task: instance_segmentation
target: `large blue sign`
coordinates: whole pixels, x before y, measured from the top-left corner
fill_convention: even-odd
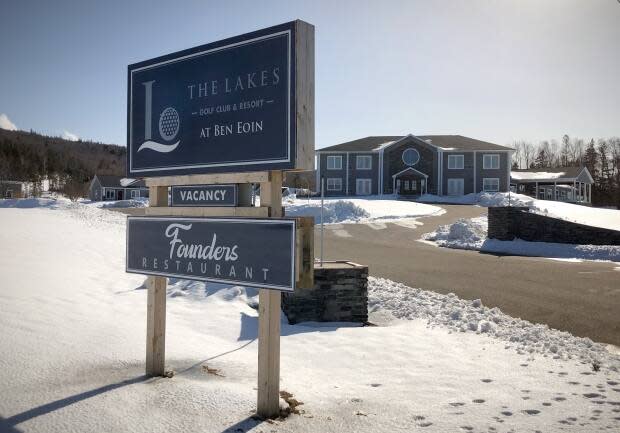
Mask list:
[[[126,272],[236,284],[287,291],[293,291],[295,287],[295,220],[289,219],[186,218],[163,217],[128,217],[127,228]]]
[[[240,36],[182,51],[131,65],[128,69],[128,153],[127,172],[129,176],[140,177],[168,175],[286,169],[295,168],[296,136],[296,100],[295,53],[296,23],[292,22]]]

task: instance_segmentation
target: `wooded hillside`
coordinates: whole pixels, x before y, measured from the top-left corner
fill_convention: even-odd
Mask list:
[[[125,175],[126,148],[116,145],[105,144],[88,141],[70,141],[57,137],[51,137],[32,132],[20,131],[12,131],[0,129],[0,179],[37,182],[46,177],[50,179],[52,188],[59,189],[69,182],[83,184],[89,181],[96,174]]]

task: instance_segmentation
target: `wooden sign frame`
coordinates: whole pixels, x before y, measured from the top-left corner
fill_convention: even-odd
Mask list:
[[[268,217],[279,218],[284,216],[282,205],[282,171],[205,175],[191,175],[180,177],[146,179],[150,190],[149,207],[145,208],[146,215],[194,217],[199,216],[223,216]],[[279,415],[280,326],[281,292],[277,290],[259,289],[258,348],[258,373],[257,414],[265,419]],[[165,376],[166,285],[168,277],[160,276],[147,276],[147,330],[146,353],[146,374],[150,376]],[[172,185],[220,184],[225,182],[239,184],[239,207],[168,207],[168,188]],[[296,287],[312,287],[314,283],[314,221],[311,217],[297,218],[296,249]],[[251,183],[260,183],[260,207],[252,207],[249,198]]]
[[[264,36],[265,32],[290,31],[293,38],[289,70],[292,78],[290,93],[295,96],[290,103],[289,134],[289,160],[276,164],[248,164],[215,167],[199,160],[202,165],[192,168],[172,169],[168,160],[153,169],[146,167],[133,167],[131,161],[134,144],[131,137],[132,126],[131,91],[132,71],[149,66],[155,61],[167,62],[174,58],[185,55],[192,56],[200,52],[236,43],[248,38],[251,34],[244,35],[133,65],[128,68],[128,153],[127,170],[128,176],[154,176],[145,178],[150,194],[150,207],[145,208],[145,215],[151,216],[212,217],[216,216],[229,217],[277,218],[285,216],[282,206],[282,189],[283,171],[310,170],[314,169],[314,104],[315,94],[314,71],[314,25],[299,20],[256,32],[254,36]],[[279,290],[259,289],[258,346],[258,375],[257,414],[265,419],[279,415],[280,326],[281,294]],[[165,366],[166,290],[167,276],[147,276],[147,313],[146,374],[152,376],[166,375]],[[169,207],[168,188],[174,185],[210,185],[215,184],[238,184],[238,201],[235,207],[197,207],[193,206]],[[296,231],[296,287],[312,287],[314,282],[314,222],[312,218],[297,218]],[[260,207],[253,207],[251,201],[251,184],[260,184]],[[145,109],[144,131],[150,131],[152,116],[145,116],[149,110]],[[152,101],[145,90],[145,107],[151,107],[146,101]],[[168,151],[173,151],[172,147],[167,144]],[[142,86],[149,84],[143,81]],[[144,141],[148,138],[145,132]]]

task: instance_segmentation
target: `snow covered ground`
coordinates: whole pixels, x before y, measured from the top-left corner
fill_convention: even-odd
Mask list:
[[[620,262],[620,246],[582,245],[576,245],[556,243],[536,242],[529,242],[518,239],[511,241],[504,241],[487,238],[488,228],[488,219],[487,216],[469,219],[460,219],[452,224],[440,226],[436,231],[422,235],[423,240],[432,242],[439,246],[459,249],[476,250],[494,253],[544,257],[564,259],[601,260]]]
[[[325,198],[324,223],[364,223],[376,221],[387,222],[443,214],[446,210],[437,206],[421,203],[369,196],[361,198]],[[297,198],[293,195],[284,198],[283,202],[287,216],[313,216],[316,222],[320,222],[321,200],[316,198]]]
[[[536,199],[521,194],[495,193],[477,193],[457,197],[426,195],[420,197],[419,202],[463,204],[477,205],[486,207],[499,206],[523,206],[528,207],[534,212],[549,216],[583,224],[616,230],[620,230],[620,210],[597,208],[562,202]]]
[[[0,432],[320,432],[503,432],[618,431],[620,427],[620,358],[596,343],[510,317],[472,301],[411,288],[390,281],[371,278],[369,284],[371,320],[381,326],[361,327],[336,324],[282,326],[281,387],[303,403],[301,414],[269,423],[252,420],[256,395],[256,296],[252,290],[173,279],[168,288],[166,351],[168,367],[176,372],[172,379],[143,377],[146,311],[145,277],[124,273],[125,216],[101,208],[68,202],[34,201],[17,206],[0,200],[0,274]]]

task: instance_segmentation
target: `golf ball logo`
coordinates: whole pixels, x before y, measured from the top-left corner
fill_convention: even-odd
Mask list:
[[[176,136],[179,130],[180,124],[180,119],[177,110],[172,107],[168,107],[162,111],[159,120],[159,131],[162,138],[167,141],[173,140]]]

